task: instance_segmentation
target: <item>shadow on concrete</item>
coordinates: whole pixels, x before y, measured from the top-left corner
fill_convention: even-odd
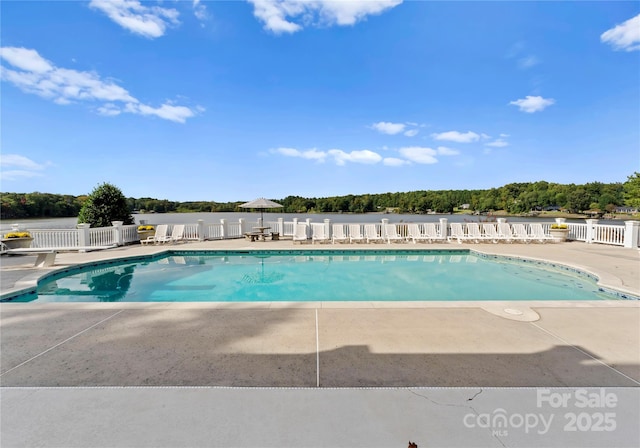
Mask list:
[[[175,385],[256,385],[261,383],[282,386],[315,386],[315,310],[288,309],[272,310],[151,309],[53,310],[14,310],[4,307],[0,324],[0,358],[2,369],[1,386]],[[290,354],[271,354],[277,350],[284,350]]]
[[[2,386],[183,386],[316,387],[319,362],[320,387],[377,387],[448,386],[483,387],[550,386],[638,386],[632,380],[591,358],[586,350],[563,345],[529,353],[404,353],[401,342],[391,353],[374,353],[365,345],[341,346],[316,353],[315,309],[232,310],[228,309],[61,310],[5,310],[2,314],[1,336]],[[636,372],[635,378],[640,378],[638,365],[615,366],[625,372]]]
[[[571,346],[557,345],[547,350],[531,353],[414,353],[410,354],[394,353],[373,353],[365,346],[349,346],[320,353],[320,385],[324,387],[406,387],[410,386],[441,387],[488,387],[619,386],[639,386],[631,380],[589,357],[594,355],[579,347],[582,352]],[[637,366],[615,366],[622,369],[639,370]]]

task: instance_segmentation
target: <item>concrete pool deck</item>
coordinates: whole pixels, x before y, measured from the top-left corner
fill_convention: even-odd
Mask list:
[[[624,300],[585,302],[516,302],[357,304],[214,304],[198,303],[0,304],[0,381],[2,397],[1,446],[406,446],[409,439],[425,446],[541,446],[539,439],[500,436],[487,429],[463,427],[460,412],[469,410],[479,392],[489,411],[535,401],[528,388],[607,388],[640,404],[640,302]],[[640,296],[640,255],[639,250],[579,243],[532,245],[413,244],[299,245],[287,240],[249,243],[243,240],[226,240],[163,247],[131,246],[100,252],[58,254],[56,267],[96,260],[151,253],[167,249],[448,249],[467,248],[487,253],[547,260],[580,268],[597,275],[604,286]],[[636,420],[628,426],[618,419],[618,430],[600,444],[588,445],[596,439],[549,439],[545,446],[639,446],[638,407],[632,404],[626,413]],[[2,292],[23,288],[48,270],[28,267],[29,257],[1,259]],[[109,432],[105,422],[132,422],[147,429]],[[166,425],[164,419],[177,420],[181,425]],[[225,421],[225,426],[212,425],[212,421]],[[83,424],[69,426],[67,419]],[[246,422],[259,414],[263,419]]]

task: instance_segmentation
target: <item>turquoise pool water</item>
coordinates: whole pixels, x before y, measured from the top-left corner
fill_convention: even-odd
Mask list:
[[[83,267],[56,274],[41,281],[35,293],[16,297],[13,301],[59,302],[220,302],[303,301],[434,301],[525,300],[594,300],[619,298],[600,289],[592,278],[584,274],[539,263],[509,260],[504,258],[480,256],[466,251],[392,251],[324,252],[279,251],[278,254],[262,252],[176,252],[164,256]]]

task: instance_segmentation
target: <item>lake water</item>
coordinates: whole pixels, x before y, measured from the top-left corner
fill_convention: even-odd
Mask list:
[[[264,219],[268,222],[283,218],[285,222],[291,222],[295,217],[302,221],[308,218],[313,222],[321,222],[325,219],[330,219],[335,223],[378,223],[382,219],[388,219],[390,223],[411,222],[438,222],[440,218],[447,218],[449,222],[460,222],[485,220],[487,216],[475,216],[455,214],[425,214],[421,215],[407,214],[382,214],[378,213],[364,214],[314,214],[292,213],[264,213]],[[146,221],[147,224],[195,224],[200,218],[206,223],[219,223],[221,219],[225,219],[229,222],[236,222],[241,218],[254,222],[259,218],[260,214],[256,212],[229,212],[225,213],[174,213],[152,214],[133,214],[136,224]],[[43,219],[30,219],[4,220],[0,221],[0,231],[4,233],[11,230],[12,224],[19,224],[21,230],[38,229],[72,229],[76,227],[77,218],[47,218]],[[538,222],[543,223],[554,222],[554,218],[516,217],[507,217],[508,222]],[[600,220],[601,223],[624,225],[622,220]],[[567,222],[585,223],[584,219],[567,219]]]

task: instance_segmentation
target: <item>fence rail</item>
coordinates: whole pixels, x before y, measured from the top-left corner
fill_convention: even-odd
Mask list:
[[[34,239],[31,244],[31,247],[35,248],[58,247],[75,247],[79,246],[79,235],[77,230],[55,229],[39,229],[28,231]]]
[[[139,241],[139,236],[137,230],[138,225],[127,225],[122,227],[122,236],[124,244],[128,244]]]
[[[114,233],[113,228],[105,227],[103,228],[97,228],[89,229],[89,233],[90,237],[89,242],[89,246],[106,246],[111,245],[116,243],[114,240]]]
[[[587,225],[580,223],[572,223],[568,224],[569,230],[568,239],[570,240],[583,241],[587,242]]]
[[[137,243],[140,239],[136,225],[124,225],[115,222],[113,227],[91,228],[86,224],[79,224],[77,229],[40,229],[28,230],[33,238],[32,244],[33,248],[96,246],[123,245]],[[629,248],[640,248],[640,221],[625,221],[625,225],[598,224],[597,220],[590,220],[585,223],[567,223],[569,240],[628,247]],[[259,222],[248,222],[242,219],[230,223],[223,219],[218,223],[204,223],[201,219],[195,224],[185,224],[185,239],[194,241],[215,240],[241,238],[247,232],[258,226]],[[283,237],[293,237],[295,227],[298,222],[306,223],[311,236],[311,219],[299,220],[295,219],[291,222],[285,222],[281,217],[279,220],[266,223],[274,233],[278,233]],[[438,235],[445,236],[450,235],[450,227],[446,218],[435,223]],[[408,223],[395,224],[398,235],[408,237]],[[324,234],[331,235],[332,225],[341,223],[334,223],[329,220],[313,224],[325,227]],[[378,234],[382,236],[382,226],[389,221],[384,218],[381,223],[375,223]],[[552,223],[542,223],[544,232],[548,234]],[[341,224],[347,229],[347,223]],[[527,228],[530,224],[524,223]]]
[[[593,241],[595,243],[618,245],[623,246],[624,244],[624,237],[625,227],[612,225],[598,225],[594,227],[595,233]]]

